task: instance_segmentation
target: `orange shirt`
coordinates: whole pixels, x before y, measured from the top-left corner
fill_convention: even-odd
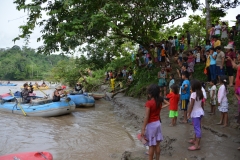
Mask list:
[[[167,97],[167,98],[171,99],[169,101],[170,103],[169,110],[176,111],[178,110],[178,103],[180,98],[179,94],[176,94],[172,92],[168,94]]]
[[[160,113],[162,105],[161,102],[159,107],[156,107],[156,104],[154,99],[150,99],[152,100],[147,101],[145,105],[145,107],[149,108],[150,109],[150,113],[148,123],[155,122],[155,121],[159,121],[160,119]]]
[[[165,50],[163,48],[161,51],[161,56],[167,56],[165,54]]]

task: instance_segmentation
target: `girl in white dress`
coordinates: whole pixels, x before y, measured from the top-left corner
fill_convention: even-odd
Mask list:
[[[218,122],[217,124],[219,125],[223,125],[223,127],[226,127],[228,123],[228,107],[227,90],[227,80],[223,75],[220,79],[221,86],[220,87],[218,91],[218,108],[221,113],[221,116],[219,124]]]

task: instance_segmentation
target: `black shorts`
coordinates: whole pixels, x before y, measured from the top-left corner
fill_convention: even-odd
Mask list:
[[[226,71],[228,76],[233,76],[234,69],[233,68],[233,67],[226,66]]]
[[[191,39],[187,40],[188,45],[190,45],[190,40]]]

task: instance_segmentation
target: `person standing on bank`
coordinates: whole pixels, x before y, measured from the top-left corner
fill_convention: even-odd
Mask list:
[[[229,57],[235,62],[236,58],[236,55],[233,50],[233,46],[232,45],[228,45],[224,47],[226,50],[225,58],[226,66],[226,70],[227,74],[225,75],[228,75],[229,81],[229,86],[232,87],[233,85],[233,79],[234,81],[233,74],[234,71],[231,61],[226,58]]]
[[[219,83],[220,81],[220,77],[224,75],[224,67],[225,57],[225,53],[221,51],[221,47],[219,46],[217,47],[216,48],[217,55],[216,60],[216,74],[218,77]]]
[[[162,131],[161,128],[160,115],[161,109],[167,107],[165,106],[169,105],[169,102],[165,100],[161,97],[159,95],[160,91],[160,87],[159,89],[158,85],[152,84],[148,89],[148,100],[145,105],[145,116],[143,125],[141,131],[141,136],[145,138],[147,141],[146,145],[149,146],[149,160],[153,160],[154,155],[155,153],[155,159],[158,160],[160,159],[160,143],[163,139]],[[163,107],[162,103],[166,103],[165,104]]]

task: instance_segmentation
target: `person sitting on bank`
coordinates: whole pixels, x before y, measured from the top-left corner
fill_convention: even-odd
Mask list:
[[[24,85],[24,89],[22,90],[22,94],[23,102],[26,103],[30,103],[31,99],[31,97],[29,97],[29,93],[28,86],[29,88],[28,84],[25,83]]]
[[[54,88],[56,89],[53,94],[53,102],[57,102],[60,101],[60,98],[63,97],[63,90],[61,86],[56,87],[58,88]]]
[[[75,91],[79,93],[80,93],[84,92],[82,90],[83,87],[82,84],[78,82],[75,87]]]

